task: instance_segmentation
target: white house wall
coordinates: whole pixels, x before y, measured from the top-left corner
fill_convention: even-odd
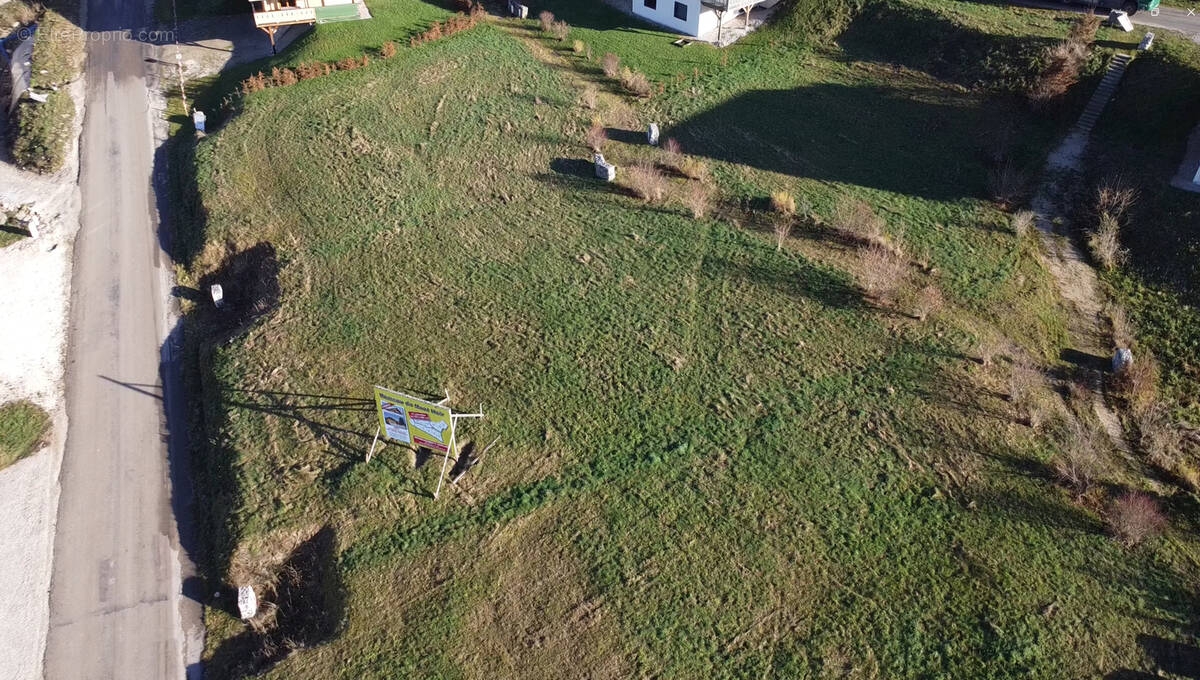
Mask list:
[[[697,36],[717,28],[718,22],[715,12],[710,9],[701,7],[700,0],[681,0],[688,10],[686,21],[681,21],[675,18],[674,13],[675,0],[657,0],[657,7],[651,10],[645,6],[645,0],[632,0],[632,9],[634,14],[655,23],[666,27],[674,31],[691,36]]]

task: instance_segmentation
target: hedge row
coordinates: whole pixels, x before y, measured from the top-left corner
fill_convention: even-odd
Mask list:
[[[335,71],[355,70],[369,65],[371,55],[364,53],[361,58],[348,57],[335,63],[317,62],[303,62],[295,69],[274,67],[270,76],[260,72],[241,81],[240,89],[243,94],[248,94],[272,87],[286,87],[298,82],[331,74]],[[436,22],[421,34],[410,38],[410,47],[438,40],[475,27],[485,11],[481,3],[468,3],[469,13],[456,15],[444,22]],[[389,41],[382,45],[377,54],[384,59],[390,58],[396,54],[395,42]]]

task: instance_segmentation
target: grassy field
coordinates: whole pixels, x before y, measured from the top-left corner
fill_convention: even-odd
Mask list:
[[[1091,147],[1089,188],[1111,177],[1119,177],[1137,188],[1139,196],[1125,222],[1121,240],[1130,253],[1128,266],[1112,273],[1107,279],[1126,304],[1145,341],[1165,367],[1164,381],[1190,421],[1200,420],[1200,366],[1196,358],[1200,350],[1200,204],[1200,196],[1170,187],[1169,183],[1183,157],[1187,139],[1200,118],[1194,103],[1200,98],[1200,47],[1182,38],[1164,32],[1158,36],[1154,50],[1137,58],[1131,65],[1121,87],[1096,130],[1106,143]],[[1091,194],[1082,197],[1085,210]]]
[[[1110,452],[1102,484],[1080,498],[1054,484],[1049,467],[1072,413],[1053,392],[1039,393],[1047,424],[1031,429],[1009,397],[1012,365],[1028,361],[1059,373],[1067,323],[1032,237],[1018,238],[986,196],[988,163],[1000,152],[1034,167],[1063,123],[1017,104],[1014,66],[983,65],[967,80],[949,77],[951,60],[972,59],[974,41],[993,35],[1001,46],[1061,37],[1067,25],[1048,14],[1015,28],[993,5],[912,1],[879,9],[942,21],[943,57],[921,56],[899,36],[883,44],[849,21],[837,44],[801,40],[786,20],[727,53],[670,47],[665,37],[597,10],[559,10],[598,57],[611,50],[664,84],[662,95],[632,103],[600,76],[597,66],[517,22],[486,26],[346,72],[248,96],[228,125],[200,142],[175,244],[183,285],[226,284],[231,308],[224,316],[186,303],[204,412],[198,485],[205,495],[210,577],[227,584],[257,583],[276,605],[261,633],[236,621],[228,593],[209,604],[210,677],[328,678],[583,677],[1089,677],[1159,668],[1170,651],[1191,642],[1198,551],[1193,515],[1180,515],[1165,537],[1129,551],[1105,534],[1100,515],[1107,492],[1142,483],[1138,469]],[[364,465],[374,428],[370,389],[375,383],[431,397],[447,391],[455,408],[489,413],[461,432],[477,449],[498,437],[486,459],[436,502],[428,497],[441,463],[391,444]],[[631,162],[664,158],[639,141],[646,122],[657,121],[711,167],[717,193],[710,218],[695,219],[680,202],[691,181],[672,177],[667,200],[652,205],[593,179],[583,135],[595,117],[610,129],[605,154],[626,173]],[[904,302],[885,306],[862,292],[863,256],[830,229],[837,206],[849,198],[867,201],[908,254],[909,291],[935,285],[947,304],[924,321]],[[787,190],[811,206],[793,237],[777,248],[763,208],[771,191]],[[340,56],[368,37],[330,38],[323,27],[280,62]],[[582,85],[602,90],[596,111],[578,105]],[[274,310],[245,327],[254,307]]]
[[[49,429],[49,416],[39,407],[29,401],[16,401],[0,405],[0,469],[7,467],[36,451],[44,443],[44,439]]]

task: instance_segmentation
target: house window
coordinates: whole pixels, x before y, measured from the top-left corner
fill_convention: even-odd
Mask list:
[[[657,0],[643,0],[643,4],[646,9],[654,10],[657,6]]]
[[[674,17],[679,20],[683,21],[687,21],[687,6],[681,2],[675,2],[674,7]]]

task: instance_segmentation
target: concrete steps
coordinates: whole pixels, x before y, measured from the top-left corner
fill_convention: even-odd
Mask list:
[[[1132,57],[1125,54],[1118,54],[1111,61],[1106,73],[1084,110],[1073,131],[1084,136],[1089,135],[1117,88]]]

